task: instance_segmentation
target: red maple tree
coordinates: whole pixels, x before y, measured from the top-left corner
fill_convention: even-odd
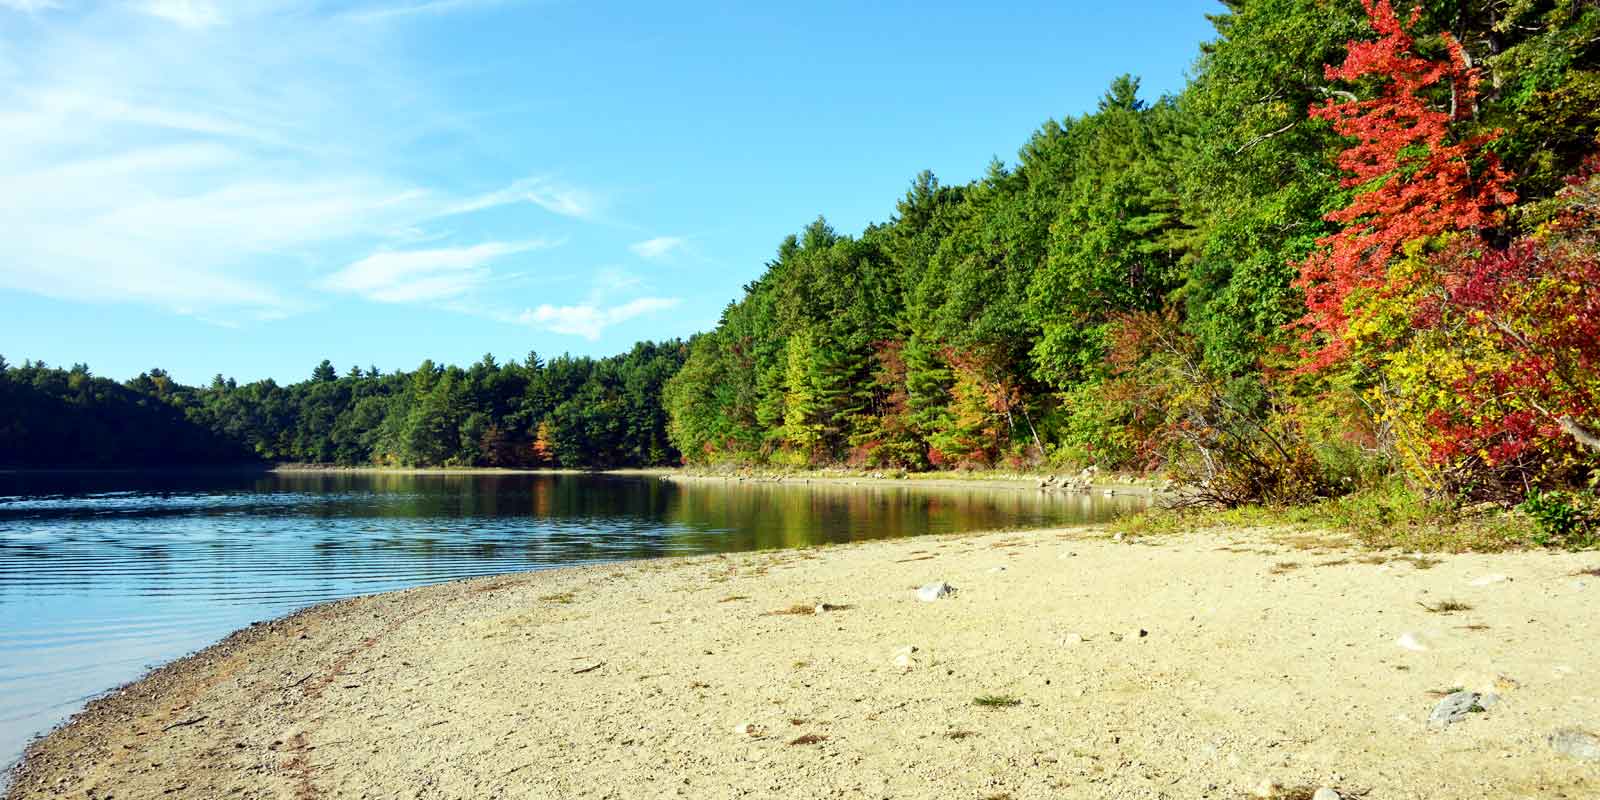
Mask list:
[[[1450,128],[1453,122],[1470,118],[1477,102],[1480,75],[1454,37],[1441,33],[1448,57],[1434,60],[1418,54],[1409,28],[1415,25],[1421,9],[1414,9],[1404,24],[1388,0],[1363,0],[1376,40],[1350,42],[1344,64],[1324,68],[1328,79],[1350,82],[1376,77],[1385,83],[1380,95],[1367,99],[1329,99],[1308,109],[1311,117],[1330,121],[1337,133],[1356,140],[1340,154],[1337,164],[1346,175],[1340,185],[1356,190],[1348,205],[1325,216],[1344,227],[1318,241],[1319,247],[1301,265],[1296,286],[1305,293],[1307,313],[1299,322],[1309,346],[1305,368],[1316,369],[1338,363],[1349,355],[1347,299],[1353,291],[1384,287],[1389,263],[1406,242],[1447,232],[1482,230],[1498,224],[1502,206],[1515,200],[1507,173],[1494,155],[1483,148],[1499,134],[1494,133],[1453,141]]]

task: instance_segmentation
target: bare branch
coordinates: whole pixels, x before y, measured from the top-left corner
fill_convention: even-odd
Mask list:
[[[1234,155],[1239,155],[1243,153],[1247,150],[1261,143],[1288,131],[1297,125],[1300,120],[1295,120],[1278,129],[1255,137],[1234,151]]]

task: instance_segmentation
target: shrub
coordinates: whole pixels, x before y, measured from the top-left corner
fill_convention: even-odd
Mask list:
[[[1540,491],[1535,488],[1518,508],[1531,517],[1539,531],[1535,541],[1540,545],[1579,548],[1594,545],[1600,536],[1600,503],[1592,491],[1573,492],[1555,491]]]

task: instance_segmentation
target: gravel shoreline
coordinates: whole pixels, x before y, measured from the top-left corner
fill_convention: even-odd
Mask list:
[[[1260,530],[1200,533],[1117,542],[1089,529],[921,537],[819,548],[652,560],[482,578],[324,604],[246,630],[95,701],[65,726],[32,744],[14,774],[6,798],[281,797],[939,797],[1244,797],[1276,785],[1284,798],[1326,786],[1346,797],[1585,797],[1600,791],[1600,765],[1552,749],[1552,733],[1600,728],[1600,673],[1590,651],[1596,636],[1594,554],[1540,553],[1407,557],[1353,551],[1334,541]],[[1444,726],[1428,720],[1446,690],[1494,692],[1493,705]],[[947,580],[957,592],[930,603],[917,600],[917,587]]]

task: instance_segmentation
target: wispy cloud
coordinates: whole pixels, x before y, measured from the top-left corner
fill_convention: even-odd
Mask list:
[[[173,23],[185,28],[196,29],[204,29],[223,23],[224,17],[219,7],[210,0],[147,0],[139,6],[147,14]]]
[[[670,309],[678,305],[680,300],[676,298],[642,297],[619,305],[601,306],[590,303],[562,306],[545,304],[523,312],[520,318],[522,322],[556,333],[581,336],[592,341],[599,339],[606,328],[637,317]]]
[[[492,261],[508,255],[551,246],[549,242],[537,240],[526,242],[492,242],[466,247],[380,252],[357,261],[319,282],[319,286],[328,290],[359,294],[373,301],[388,303],[406,303],[445,300],[460,297],[483,286],[493,276],[488,266]]]
[[[592,217],[600,209],[600,201],[595,193],[557,182],[547,178],[534,177],[522,179],[504,188],[470,198],[448,209],[447,214],[464,214],[522,202],[531,203],[554,214],[581,219]]]
[[[661,236],[635,243],[629,246],[630,250],[642,258],[653,260],[659,260],[667,258],[675,251],[679,250],[686,244],[686,240],[680,237],[666,236]]]
[[[197,318],[222,321],[277,319],[319,301],[308,289],[332,269],[422,263],[403,256],[428,242],[436,258],[455,251],[489,259],[507,254],[472,246],[453,247],[440,219],[520,201],[580,219],[599,206],[594,194],[550,179],[526,179],[477,197],[416,178],[414,143],[447,141],[460,134],[459,122],[385,30],[327,14],[318,0],[134,0],[15,31],[0,25],[0,190],[0,232],[0,287],[70,300],[146,304]],[[349,291],[389,303],[459,296],[488,261],[471,268],[433,268],[410,279]],[[56,0],[0,0],[0,8],[29,13],[57,8]],[[528,242],[499,242],[495,246],[527,249]]]
[[[445,13],[495,4],[495,0],[426,0],[421,2],[373,6],[353,11],[348,15],[353,19],[368,22],[375,22],[424,15]]]

